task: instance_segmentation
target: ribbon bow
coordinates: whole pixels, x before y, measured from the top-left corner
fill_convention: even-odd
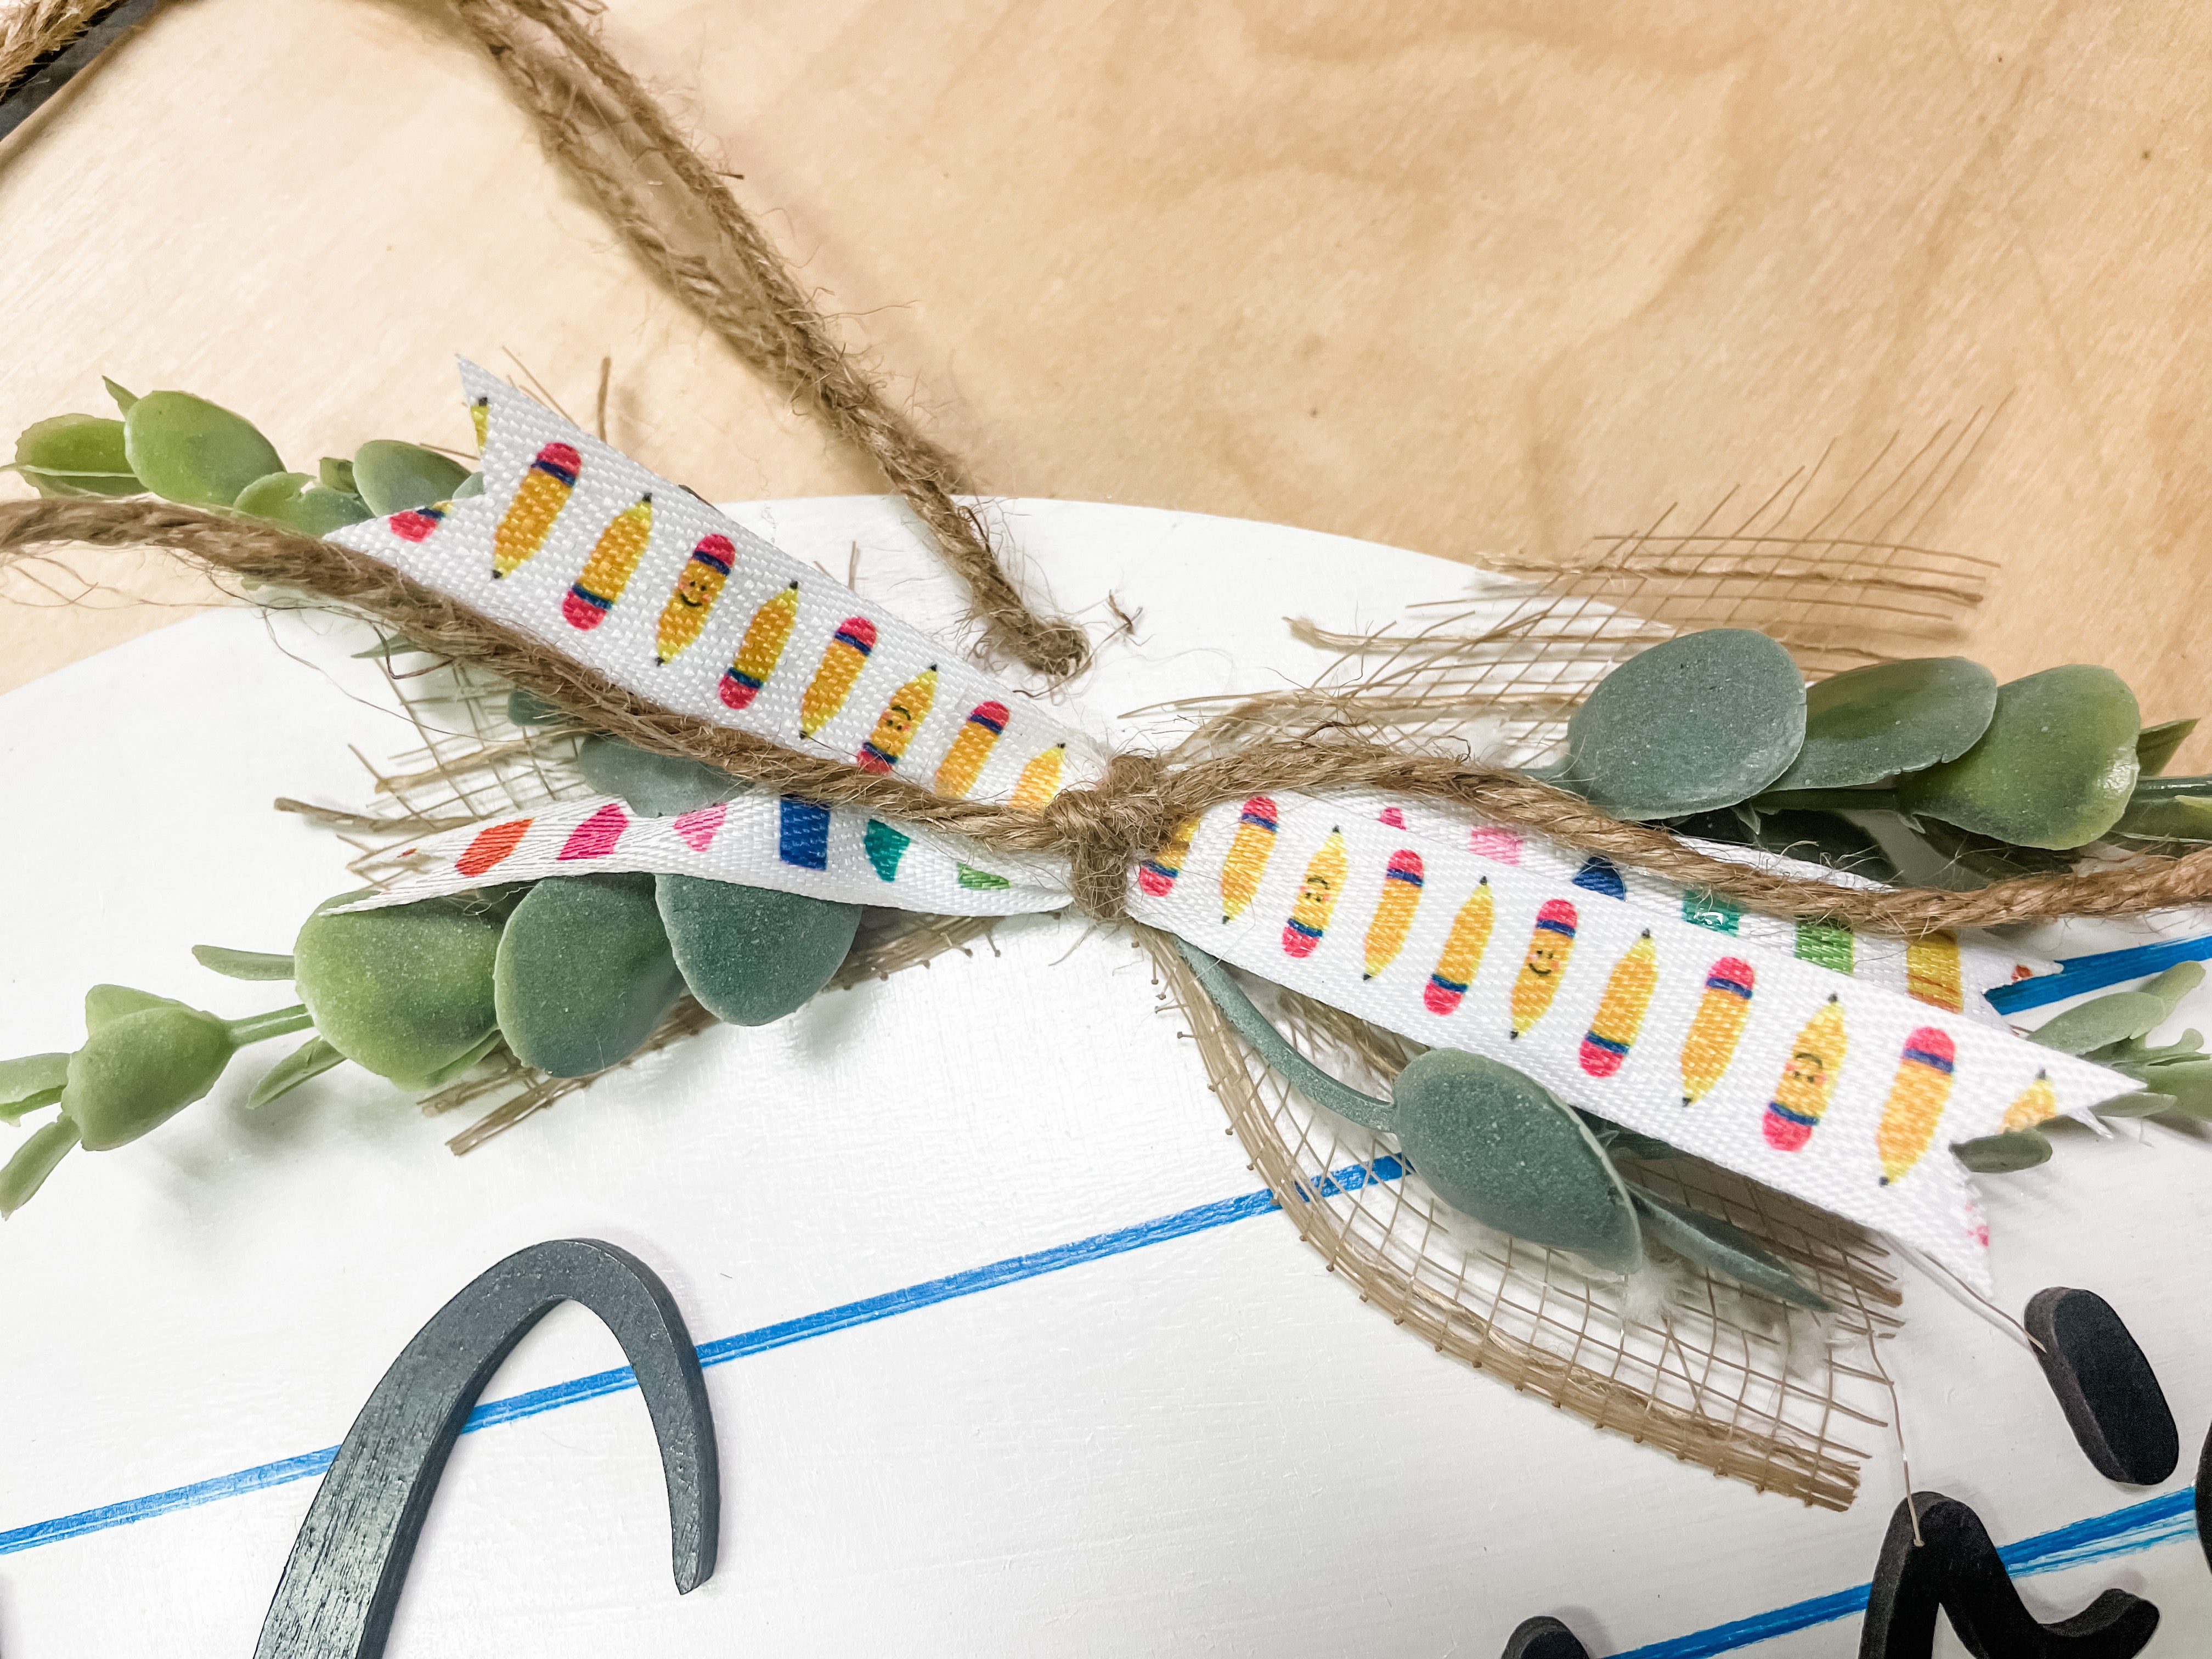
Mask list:
[[[823,897],[942,914],[1002,915],[1078,907],[1165,930],[1233,964],[1430,1046],[1453,1046],[1514,1065],[1571,1103],[1905,1241],[1986,1288],[1988,1231],[1950,1145],[2102,1102],[2134,1086],[2115,1072],[2023,1042],[1989,1012],[1982,994],[2038,969],[1994,942],[1944,933],[1906,941],[1747,911],[1482,815],[1481,803],[1543,785],[1377,750],[1334,761],[1318,790],[1275,757],[1231,755],[1174,769],[1149,756],[1113,755],[1086,723],[1048,710],[472,365],[461,368],[483,452],[480,495],[350,526],[330,538],[569,660],[560,690],[601,697],[635,729],[678,715],[689,750],[753,781],[750,791],[673,818],[640,817],[605,798],[423,841],[410,872],[362,908],[497,882],[613,869],[686,873]],[[1839,905],[1875,884],[1739,849],[1693,845],[1695,859],[1744,860],[1836,883]]]

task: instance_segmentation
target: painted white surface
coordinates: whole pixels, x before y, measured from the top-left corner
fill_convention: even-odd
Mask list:
[[[634,1394],[589,1402],[464,1438],[441,1489],[402,1606],[392,1658],[728,1654],[1493,1656],[1522,1617],[1558,1613],[1601,1656],[1863,1583],[1901,1484],[1879,1455],[1850,1515],[1805,1510],[1625,1442],[1438,1357],[1360,1303],[1271,1214],[723,1364],[708,1372],[726,1481],[720,1571],[690,1599],[673,1595],[652,1437]],[[348,1067],[257,1115],[240,1102],[276,1043],[170,1126],[118,1155],[75,1156],[0,1237],[0,1531],[333,1444],[396,1351],[445,1297],[504,1252],[550,1236],[605,1237],[656,1266],[705,1341],[1256,1188],[1138,954],[1069,919],[1012,922],[991,951],[819,1000],[776,1028],[714,1030],[456,1160],[441,1146],[453,1129]],[[362,790],[347,741],[375,757],[407,745],[354,631],[326,620],[218,613],[149,636],[0,698],[0,857],[15,877],[0,927],[0,1054],[74,1045],[84,986],[113,979],[240,1014],[283,998],[197,969],[192,942],[281,950],[309,904],[347,884],[333,841],[266,805],[276,793],[346,803]],[[1102,737],[1127,735],[1113,716],[1172,697],[1311,679],[1327,659],[1288,638],[1285,614],[1350,629],[1465,588],[1468,572],[1413,554],[1294,530],[1135,508],[1021,501],[1002,509],[1037,579],[1101,635],[1109,592],[1139,621],[1075,690]],[[2200,1310],[2212,1258],[2206,1146],[2154,1126],[1984,1188],[2008,1306],[2050,1283],[2088,1285],[2114,1301],[2154,1362],[2183,1428],[2185,1485],[2212,1410],[2212,1341]],[[305,1481],[0,1557],[0,1652],[13,1659],[147,1651],[207,1659],[247,1653],[313,1486]],[[2088,1468],[2027,1352],[1926,1281],[1908,1276],[1910,1328],[1892,1347],[1917,1483],[1966,1499],[2005,1542],[2140,1499]],[[957,599],[890,504],[850,498],[744,508],[763,534],[933,627]],[[2026,1582],[2044,1618],[2073,1611],[2106,1583],[2151,1595],[2167,1617],[2153,1653],[2190,1654],[2212,1617],[2212,1575],[2188,1541]],[[564,1309],[527,1340],[491,1387],[493,1398],[620,1363],[613,1341],[586,1314]],[[1856,1620],[1766,1643],[1773,1659],[1855,1652]]]

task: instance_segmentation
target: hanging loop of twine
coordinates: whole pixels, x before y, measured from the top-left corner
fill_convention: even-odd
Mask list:
[[[1063,792],[1042,815],[994,803],[945,799],[902,777],[783,748],[769,740],[663,708],[368,556],[270,525],[154,501],[70,499],[0,503],[0,569],[45,548],[69,544],[167,548],[214,573],[336,600],[392,628],[421,647],[495,673],[598,728],[641,747],[717,766],[773,791],[950,830],[1000,851],[1059,854],[1070,861],[1075,902],[1103,920],[1122,916],[1131,866],[1159,849],[1177,826],[1213,806],[1263,793],[1373,790],[1433,799],[1767,914],[1903,936],[2018,921],[2131,915],[2212,898],[2212,847],[2175,859],[2144,857],[2087,873],[2024,877],[1967,893],[1916,888],[1858,889],[1750,866],[1707,854],[1661,828],[1614,819],[1582,799],[1516,772],[1363,744],[1266,739],[1181,766],[1149,755],[1118,754],[1097,784]]]

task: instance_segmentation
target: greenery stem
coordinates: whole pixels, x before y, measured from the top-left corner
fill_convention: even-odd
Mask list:
[[[1823,811],[1898,811],[1898,793],[1893,788],[1831,788],[1774,791],[1753,798],[1747,805],[1759,811],[1778,811],[1796,810]]]
[[[225,1022],[226,1031],[234,1043],[241,1047],[311,1028],[313,1021],[304,1004],[240,1019]]]
[[[2182,795],[2212,796],[2212,776],[2198,776],[2145,778],[2137,783],[2130,798],[2131,805]]]

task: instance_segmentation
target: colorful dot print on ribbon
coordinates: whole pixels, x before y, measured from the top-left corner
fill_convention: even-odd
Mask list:
[[[671,826],[679,841],[694,853],[703,853],[712,844],[727,817],[729,808],[726,802],[715,802],[678,815],[672,820]]]
[[[815,803],[785,796],[781,799],[778,854],[782,862],[816,871],[826,870],[828,863],[828,836],[830,821],[829,808]]]
[[[958,884],[964,890],[987,891],[1005,890],[1012,885],[1006,877],[979,870],[963,863],[957,866]]]
[[[1435,969],[1424,989],[1424,1006],[1433,1014],[1447,1017],[1456,1010],[1479,969],[1492,931],[1494,918],[1494,896],[1486,877],[1456,913]]]
[[[1573,951],[1577,925],[1576,908],[1566,900],[1547,900],[1540,908],[1528,949],[1510,994],[1510,1009],[1513,1036],[1524,1036],[1550,1007]]]
[[[1917,1165],[1929,1145],[1954,1085],[1954,1047],[1951,1036],[1936,1027],[1916,1029],[1906,1039],[1875,1137],[1885,1187],[1901,1179]]]
[[[1224,922],[1231,921],[1249,906],[1256,894],[1274,847],[1278,828],[1277,804],[1268,796],[1256,795],[1245,800],[1219,877]]]
[[[1521,860],[1522,844],[1519,836],[1510,830],[1490,826],[1480,826],[1470,830],[1470,850],[1477,854],[1509,866],[1517,866]]]
[[[1614,968],[1578,1054],[1582,1070],[1594,1077],[1610,1077],[1619,1070],[1636,1040],[1657,981],[1656,947],[1648,930],[1639,937]]]
[[[1163,897],[1171,891],[1178,877],[1200,819],[1195,816],[1187,819],[1172,831],[1164,844],[1152,856],[1139,862],[1138,878],[1140,888],[1149,897]]]
[[[1761,1123],[1765,1141],[1777,1151],[1793,1152],[1802,1150],[1827,1109],[1846,1053],[1847,1037],[1842,1006],[1833,996],[1800,1029]]]
[[[612,853],[629,823],[629,818],[621,806],[610,801],[573,830],[557,856],[563,860],[598,859]]]
[[[936,665],[932,665],[893,693],[870,735],[855,757],[858,764],[869,770],[884,774],[896,768],[920,726],[927,717],[934,698],[938,678]]]
[[[1572,878],[1574,885],[1614,899],[1626,900],[1626,890],[1619,869],[1609,860],[1600,855],[1594,855],[1588,859]]]
[[[1910,940],[1906,951],[1906,992],[1912,999],[1950,1012],[1961,1012],[1963,1004],[1962,970],[1959,942],[1954,933],[1940,932]]]
[[[1756,977],[1753,966],[1737,957],[1723,957],[1712,964],[1681,1051],[1682,1104],[1692,1105],[1718,1082],[1732,1062],[1751,1007]]]
[[[570,499],[582,465],[578,451],[569,444],[555,441],[541,447],[493,534],[492,575],[496,579],[510,574],[539,551],[560,513]]]
[[[1388,860],[1382,890],[1365,937],[1363,978],[1372,979],[1383,971],[1400,953],[1410,929],[1421,897],[1424,884],[1424,864],[1419,854],[1410,849],[1399,849]]]
[[[529,817],[495,823],[477,833],[455,862],[455,866],[464,876],[475,877],[485,874],[508,857],[520,843],[534,821]]]
[[[664,665],[674,659],[695,641],[704,627],[734,565],[735,546],[726,536],[711,532],[699,539],[680,571],[658,623],[655,647],[655,663]]]
[[[934,784],[935,793],[950,799],[964,799],[973,787],[993,749],[1006,728],[1010,714],[1005,704],[994,700],[979,703],[970,711],[939,766]]]
[[[889,883],[896,880],[902,859],[911,842],[910,836],[878,820],[869,819],[863,836],[864,851],[872,867],[881,880]]]
[[[1059,793],[1062,785],[1066,744],[1060,744],[1041,752],[1024,765],[1008,802],[1015,810],[1040,814]]]
[[[1742,912],[1740,908],[1720,896],[1708,892],[1692,890],[1683,893],[1680,915],[1686,921],[1720,933],[1732,935],[1739,931]]]
[[[1814,921],[1800,921],[1796,925],[1794,954],[1799,959],[1847,975],[1854,970],[1854,935],[1843,927]]]
[[[1348,871],[1348,853],[1340,831],[1334,829],[1310,861],[1282,935],[1283,951],[1295,957],[1307,957],[1324,936]]]
[[[601,533],[582,571],[562,600],[562,616],[574,628],[587,630],[597,628],[622,595],[649,544],[653,518],[652,496],[648,494],[617,515]]]
[[[719,699],[730,709],[741,711],[747,708],[775,672],[795,623],[799,604],[799,584],[794,580],[761,605],[750,619],[731,666],[725,671],[718,687]]]
[[[2059,1110],[2055,1091],[2046,1073],[2039,1072],[2036,1078],[2011,1103],[2002,1121],[2002,1132],[2011,1133],[2030,1128],[2057,1115]]]
[[[801,698],[799,727],[801,737],[811,738],[842,708],[876,645],[878,635],[874,624],[866,617],[856,616],[846,618],[833,633],[814,675]]]

